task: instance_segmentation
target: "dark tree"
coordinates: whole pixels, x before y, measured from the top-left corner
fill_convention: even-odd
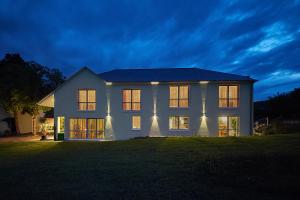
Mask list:
[[[268,100],[264,101],[255,102],[255,118],[258,119],[264,117],[268,117],[271,119],[279,118],[296,119],[300,119],[300,88],[297,88],[292,91],[288,93],[281,93],[269,98]]]
[[[20,133],[19,127],[18,116],[17,114],[20,112],[26,112],[30,114],[34,117],[37,115],[40,109],[36,103],[44,96],[56,88],[60,84],[64,81],[64,77],[60,71],[56,69],[50,69],[37,63],[33,62],[25,62],[19,54],[6,54],[4,58],[0,62],[0,106],[4,108],[8,112],[14,114],[15,121],[16,133]]]

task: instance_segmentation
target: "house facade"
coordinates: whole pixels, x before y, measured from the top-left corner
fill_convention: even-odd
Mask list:
[[[123,140],[137,137],[192,136],[247,136],[252,134],[253,118],[253,85],[255,80],[247,76],[243,76],[218,72],[196,68],[169,68],[147,69],[119,69],[97,74],[87,68],[82,68],[59,87],[39,102],[39,105],[54,107],[55,139],[62,138],[66,140]]]

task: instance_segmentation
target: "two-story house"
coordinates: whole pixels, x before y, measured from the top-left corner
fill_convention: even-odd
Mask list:
[[[195,68],[167,68],[145,69],[118,69],[98,74],[87,68],[82,68],[59,87],[40,101],[38,105],[54,107],[55,138],[63,136],[65,140],[87,140],[118,140],[148,136],[152,137],[169,136],[247,136],[252,134],[253,118],[253,85],[255,80],[249,77]]]

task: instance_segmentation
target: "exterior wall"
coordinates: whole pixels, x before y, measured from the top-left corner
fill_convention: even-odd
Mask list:
[[[18,114],[20,132],[21,134],[26,133],[32,133],[33,129],[32,124],[33,123],[32,116],[26,113],[24,114],[23,115],[20,111]],[[4,133],[6,131],[10,131],[10,127],[8,125],[5,121],[2,121],[6,118],[14,117],[12,115],[6,112],[1,108],[0,109],[0,135]],[[35,120],[36,126],[36,130],[38,133],[40,124],[39,122],[39,118],[38,116]],[[42,114],[41,112],[40,117]]]
[[[206,84],[194,83],[189,83],[189,108],[169,108],[169,86],[173,83],[161,83],[158,85],[151,85],[150,83],[132,84],[119,84],[105,85],[105,82],[88,70],[84,70],[70,80],[54,94],[55,98],[55,107],[54,111],[55,121],[55,125],[58,116],[65,116],[65,137],[68,137],[69,123],[69,118],[105,118],[106,127],[105,131],[106,139],[113,140],[122,140],[136,137],[151,136],[189,136],[193,135],[206,136],[218,136],[218,116],[236,116],[240,117],[240,135],[244,136],[251,134],[252,114],[251,110],[252,98],[252,83],[248,82],[239,82],[240,99],[238,108],[224,108],[222,109],[218,107],[218,82],[210,82]],[[122,106],[122,89],[141,89],[141,111],[123,111]],[[96,89],[96,111],[78,111],[77,101],[78,89],[83,89],[85,88]],[[183,115],[189,117],[189,130],[169,130],[169,115]],[[141,130],[132,130],[132,118],[135,114],[141,116]]]
[[[189,83],[189,108],[169,108],[169,83],[162,83],[158,85],[136,85],[130,84],[114,85],[110,86],[111,102],[111,111],[113,131],[116,138],[114,139],[126,139],[134,137],[151,136],[218,136],[218,116],[236,116],[240,117],[240,136],[251,135],[251,106],[251,84],[246,82],[239,83],[240,97],[239,108],[218,108],[218,87],[219,83],[215,82],[211,82],[207,84]],[[122,111],[122,89],[141,89],[141,111]],[[169,116],[173,115],[188,116],[189,118],[189,130],[169,130]],[[141,130],[131,130],[131,118],[135,115],[141,115]],[[157,121],[155,118],[155,103],[156,105],[156,111]]]
[[[55,130],[57,127],[57,117],[61,116],[65,116],[65,137],[68,137],[69,127],[69,118],[105,118],[107,113],[106,89],[105,82],[99,78],[94,74],[88,70],[84,70],[71,79],[65,84],[64,84],[62,88],[58,89],[54,94],[55,101],[54,102],[54,116]],[[96,111],[79,111],[77,103],[78,93],[78,89],[96,89]]]

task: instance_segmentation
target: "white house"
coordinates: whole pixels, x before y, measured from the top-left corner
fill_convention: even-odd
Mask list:
[[[146,69],[118,69],[98,74],[85,67],[80,70],[72,76],[63,84],[38,103],[43,106],[54,107],[55,138],[63,138],[67,140],[120,140],[138,137],[183,136],[247,136],[252,134],[253,118],[253,85],[255,80],[249,77],[195,68],[168,68]]]

